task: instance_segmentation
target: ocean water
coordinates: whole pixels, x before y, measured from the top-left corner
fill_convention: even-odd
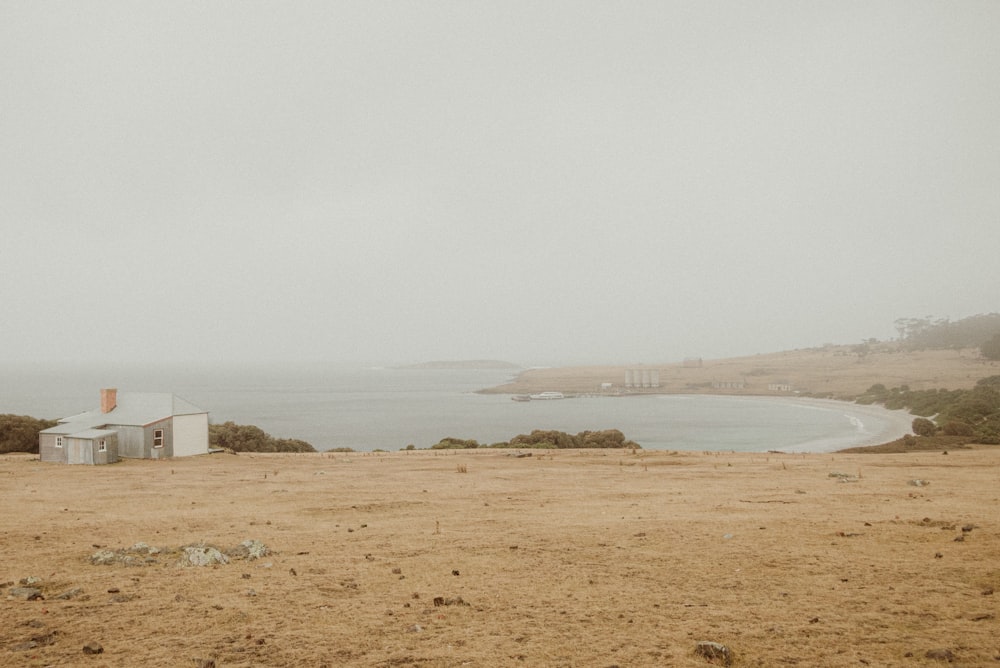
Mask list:
[[[484,444],[506,440],[534,429],[553,429],[570,432],[616,428],[647,449],[723,451],[826,451],[887,441],[907,433],[911,416],[901,412],[832,401],[691,395],[661,395],[575,398],[553,401],[514,402],[506,395],[479,394],[475,391],[503,383],[514,375],[508,370],[424,370],[381,368],[356,368],[321,364],[313,366],[186,368],[176,367],[101,367],[44,368],[8,365],[0,368],[0,412],[51,418],[65,417],[98,406],[100,387],[116,387],[121,391],[172,392],[209,411],[212,423],[228,421],[257,425],[275,437],[304,439],[320,450],[346,446],[361,451],[402,449],[409,444],[425,448],[445,437],[475,439]]]

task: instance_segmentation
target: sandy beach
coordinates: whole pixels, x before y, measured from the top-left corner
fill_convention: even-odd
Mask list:
[[[0,516],[0,665],[367,666],[710,666],[695,650],[699,640],[725,644],[735,666],[939,666],[943,656],[962,666],[994,665],[999,656],[1000,525],[995,511],[1000,487],[1000,447],[901,455],[559,451],[404,452],[364,455],[214,455],[167,461],[130,461],[98,468],[50,465],[19,454],[0,458],[0,491],[7,511]],[[211,544],[234,554],[225,565],[179,566],[182,545]],[[261,542],[271,552],[255,560],[231,548],[249,540]],[[126,550],[140,542],[161,551]]]

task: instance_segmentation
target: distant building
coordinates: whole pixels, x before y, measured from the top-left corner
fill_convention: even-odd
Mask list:
[[[745,381],[739,380],[741,381],[713,381],[712,384],[713,389],[744,389],[746,385]]]
[[[792,391],[792,387],[789,383],[785,382],[777,382],[768,384],[768,390],[771,391],[784,392],[788,392]]]
[[[625,369],[625,388],[657,388],[660,386],[658,369]]]
[[[116,389],[102,389],[100,408],[59,420],[59,424],[39,432],[39,449],[41,461],[96,465],[116,462],[120,458],[136,458],[155,459],[203,454],[208,453],[208,412],[172,394],[166,393],[118,393]]]

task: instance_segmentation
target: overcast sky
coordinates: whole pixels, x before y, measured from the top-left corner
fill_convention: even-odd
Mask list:
[[[538,2],[0,2],[0,360],[163,360],[177,363],[322,360],[390,363],[494,357],[524,364],[671,362],[690,356],[710,358],[893,337],[895,318],[933,315],[955,319],[1000,308],[1000,1],[982,1]]]

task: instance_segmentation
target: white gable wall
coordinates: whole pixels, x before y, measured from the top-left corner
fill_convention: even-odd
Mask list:
[[[173,457],[207,454],[208,450],[208,413],[203,413],[187,415],[177,415],[173,417]]]

